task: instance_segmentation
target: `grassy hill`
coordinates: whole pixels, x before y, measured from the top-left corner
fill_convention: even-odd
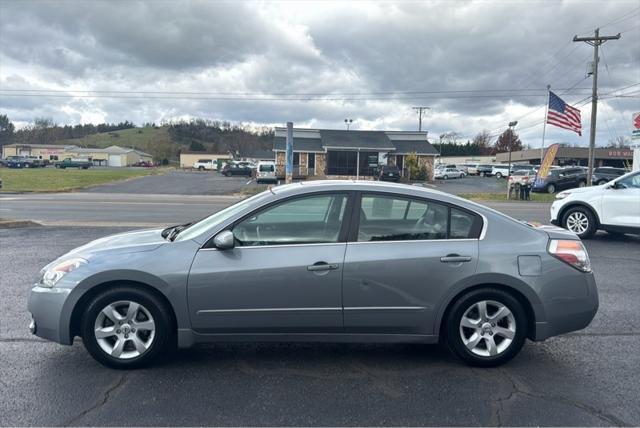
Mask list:
[[[165,159],[176,160],[178,153],[182,146],[171,141],[167,127],[146,127],[144,128],[135,128],[103,133],[94,134],[81,138],[64,140],[57,142],[57,144],[72,145],[83,147],[92,147],[105,148],[112,145],[129,148],[134,148],[149,153],[157,160]]]

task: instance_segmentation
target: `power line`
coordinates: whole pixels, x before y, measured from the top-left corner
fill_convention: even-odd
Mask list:
[[[39,93],[35,94],[17,93],[5,93],[1,96],[10,97],[28,97],[51,98],[98,98],[121,99],[144,99],[197,100],[224,101],[378,101],[444,99],[473,99],[527,97],[534,98],[546,97],[545,93],[535,94],[486,94],[464,95],[422,95],[395,97],[224,97],[190,96],[160,95],[151,96],[147,95],[90,94],[82,94],[78,95],[68,94],[49,94]]]
[[[601,29],[614,24],[618,24],[627,20],[635,16],[636,15],[640,14],[640,7],[635,7],[637,8],[632,9],[621,16],[605,24],[600,26]]]
[[[333,92],[323,92],[271,93],[249,92],[219,92],[197,91],[149,91],[141,90],[137,91],[131,90],[85,90],[63,89],[22,89],[8,88],[4,89],[0,88],[0,91],[13,92],[38,93],[63,93],[68,94],[72,93],[93,94],[139,94],[144,95],[148,94],[153,95],[213,95],[236,96],[268,96],[273,97],[280,96],[284,97],[295,96],[357,96],[380,95],[415,94],[439,94],[492,93],[529,92],[542,91],[543,88],[509,89],[481,89],[459,90],[431,90],[367,92],[353,92],[349,93]],[[591,88],[575,88],[578,90],[587,90]]]

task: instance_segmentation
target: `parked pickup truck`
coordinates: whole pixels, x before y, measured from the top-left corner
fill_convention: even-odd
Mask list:
[[[63,169],[68,168],[78,168],[87,169],[92,166],[92,162],[86,159],[78,159],[66,158],[61,161],[55,163],[55,167]]]

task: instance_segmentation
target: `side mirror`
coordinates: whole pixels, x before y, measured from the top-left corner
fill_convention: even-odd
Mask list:
[[[213,240],[213,243],[216,248],[220,250],[226,250],[234,248],[235,244],[235,238],[232,231],[228,230],[225,230],[216,235]]]

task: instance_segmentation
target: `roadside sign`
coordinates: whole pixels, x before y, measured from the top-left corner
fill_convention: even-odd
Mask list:
[[[559,144],[556,143],[551,145],[546,149],[544,157],[539,169],[536,175],[535,182],[537,186],[539,184],[548,176],[550,168],[555,158],[559,148]]]

